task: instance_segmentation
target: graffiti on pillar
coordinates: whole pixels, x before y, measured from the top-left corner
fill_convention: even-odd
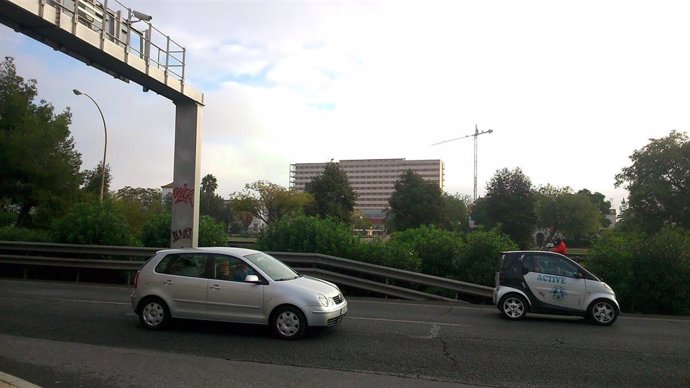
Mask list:
[[[176,231],[172,231],[172,242],[174,243],[182,239],[191,239],[192,237],[192,228],[188,227],[189,228],[174,230]]]
[[[180,203],[184,203],[193,206],[194,202],[194,189],[189,188],[187,184],[184,184],[183,187],[175,187],[173,190],[173,200],[175,204]]]

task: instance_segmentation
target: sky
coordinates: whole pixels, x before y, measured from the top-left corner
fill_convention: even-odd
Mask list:
[[[690,98],[690,1],[536,1],[376,0],[367,1],[269,0],[245,1],[121,0],[124,5],[152,16],[152,25],[186,48],[186,83],[205,94],[202,118],[201,175],[212,174],[218,179],[217,193],[225,198],[252,182],[263,180],[289,187],[289,164],[370,158],[441,159],[445,164],[445,191],[450,194],[473,195],[474,149],[472,137],[436,145],[432,144],[473,134],[475,129],[494,132],[478,136],[478,195],[486,194],[486,185],[498,170],[520,168],[535,187],[548,184],[603,193],[616,207],[626,195],[624,188],[615,188],[615,175],[631,164],[631,153],[675,130],[688,133]],[[103,110],[108,130],[108,161],[113,177],[111,190],[126,186],[156,188],[172,182],[175,106],[169,100],[136,84],[125,83],[0,24],[0,55],[14,57],[19,75],[37,81],[39,97],[53,104],[57,113],[69,108],[72,114],[71,132],[86,169],[95,169],[103,156],[103,124],[92,102],[71,92],[76,88],[92,96]]]

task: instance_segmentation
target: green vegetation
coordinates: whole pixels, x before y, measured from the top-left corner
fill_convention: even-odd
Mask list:
[[[411,171],[405,171],[396,183],[387,211],[388,236],[360,240],[352,231],[373,225],[364,214],[353,209],[355,194],[337,163],[330,162],[323,173],[307,185],[307,192],[297,192],[264,180],[247,184],[242,192],[231,194],[227,200],[217,194],[218,180],[209,173],[202,178],[200,190],[199,246],[226,246],[229,233],[246,233],[252,221],[260,220],[264,226],[259,232],[256,248],[271,251],[314,252],[492,286],[500,251],[535,247],[534,234],[538,229],[548,235],[563,233],[567,242],[591,248],[585,265],[604,278],[617,291],[623,311],[690,315],[690,141],[687,134],[671,131],[668,136],[654,140],[630,156],[631,164],[615,176],[615,184],[628,190],[616,230],[604,232],[611,205],[601,193],[545,185],[536,189],[520,168],[498,170],[487,185],[487,196],[472,202],[457,195],[451,196]],[[6,58],[0,65],[0,240],[131,246],[169,247],[171,232],[171,200],[157,188],[126,188],[110,191],[110,170],[108,165],[80,171],[82,161],[70,133],[71,114],[69,109],[57,114],[49,102],[36,102],[38,82],[20,77],[11,58]],[[106,174],[105,197],[102,203],[98,197],[103,168]],[[468,213],[478,226],[470,231]],[[583,254],[573,248],[570,254]]]
[[[588,258],[587,267],[603,278],[616,292],[623,311],[656,314],[690,314],[690,234],[680,229],[665,227],[656,234],[648,235],[643,233],[615,232],[607,234],[597,241]]]

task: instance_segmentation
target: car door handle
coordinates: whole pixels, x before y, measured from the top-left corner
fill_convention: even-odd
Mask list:
[[[172,285],[173,283],[173,281],[171,280],[165,280],[164,283],[166,285]]]
[[[213,289],[220,289],[220,285],[216,284],[212,285],[208,288]]]

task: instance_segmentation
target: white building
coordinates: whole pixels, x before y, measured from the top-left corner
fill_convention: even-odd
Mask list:
[[[383,218],[383,210],[389,207],[388,201],[394,190],[395,183],[406,170],[411,170],[427,180],[439,185],[440,189],[444,190],[444,166],[442,160],[373,159],[363,159],[359,160],[342,160],[337,162],[341,170],[345,172],[351,186],[357,195],[356,202],[354,208],[360,210],[372,219]],[[307,183],[323,173],[327,163],[298,163],[290,165],[290,188],[303,191]]]

